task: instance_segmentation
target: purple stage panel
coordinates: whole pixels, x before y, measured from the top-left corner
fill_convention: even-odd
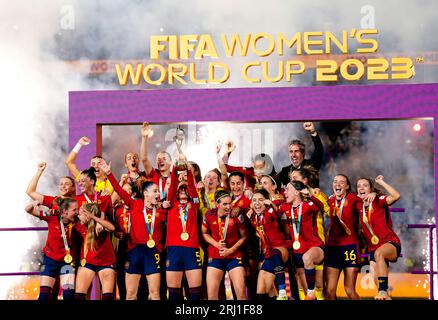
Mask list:
[[[319,86],[313,87],[210,89],[182,89],[122,91],[103,91],[69,92],[69,145],[70,151],[81,136],[89,136],[92,140],[91,146],[82,149],[77,160],[78,168],[85,168],[89,166],[89,159],[96,153],[96,124],[107,124],[139,123],[146,121],[152,123],[165,122],[212,121],[262,121],[266,122],[273,121],[339,120],[429,118],[436,118],[438,114],[438,84],[395,85]],[[434,155],[435,177],[435,208],[438,204],[437,189],[438,164],[437,155],[437,140],[435,139]],[[434,137],[438,136],[437,124],[435,120],[434,125]],[[438,215],[435,209],[437,223]]]

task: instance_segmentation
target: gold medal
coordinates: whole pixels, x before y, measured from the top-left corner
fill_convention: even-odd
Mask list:
[[[147,245],[149,248],[153,248],[155,245],[155,241],[153,239],[149,239],[147,242]]]
[[[81,260],[81,266],[84,267],[85,267],[86,263],[86,259],[85,258]]]
[[[64,258],[65,263],[69,264],[73,261],[73,257],[68,253],[67,253]]]
[[[189,234],[186,232],[182,232],[184,233],[181,233],[180,237],[183,241],[187,241],[189,238]]]
[[[371,239],[371,241],[373,245],[377,245],[379,242],[379,238],[375,235],[373,235]]]
[[[300,247],[301,246],[299,241],[297,240],[295,241],[294,241],[293,245],[293,249],[296,250],[298,250]]]

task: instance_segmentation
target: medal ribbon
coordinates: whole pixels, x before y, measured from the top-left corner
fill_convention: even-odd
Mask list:
[[[263,217],[264,216],[260,215],[260,221],[259,219],[257,214],[256,213],[256,218],[257,230],[260,236],[260,238],[263,244],[265,244],[266,248],[268,245],[268,241],[265,232],[263,224]]]
[[[232,206],[234,206],[243,196],[243,192],[241,195],[234,200],[232,202]]]
[[[145,222],[149,237],[149,239],[153,239],[152,238],[154,231],[155,217],[156,213],[156,209],[157,208],[153,207],[152,212],[152,220],[150,224],[148,223],[147,214],[147,209],[145,205],[143,212],[144,212],[144,214]]]
[[[226,240],[227,231],[229,222],[229,216],[228,214],[225,220],[225,225],[226,226],[222,227],[222,223],[221,222],[222,220],[218,213],[218,218],[219,234],[221,238],[221,240]]]
[[[335,198],[335,202],[336,214],[341,221],[342,221],[342,217],[343,207],[345,202],[346,196],[344,196],[341,201],[340,209],[338,206],[338,203],[336,199]],[[338,213],[339,211],[339,215]]]
[[[373,237],[375,236],[375,235],[372,229],[370,224],[371,222],[372,204],[372,202],[369,206],[368,213],[365,207],[365,205],[364,203],[362,207],[363,211],[363,220],[367,228]]]
[[[211,211],[212,207],[210,203],[210,201],[206,193],[204,193],[204,199],[209,210],[210,209]]]
[[[295,211],[293,207],[292,210],[292,224],[293,228],[294,238],[295,241],[299,241],[299,236],[301,223],[302,215],[302,203],[300,203],[298,211],[298,222],[296,225]]]
[[[70,249],[68,243],[66,235],[65,230],[64,224],[63,224],[61,216],[59,216],[60,220],[60,223],[62,235],[64,245],[66,253],[66,254],[69,253]],[[71,225],[71,223],[69,226],[70,229]]]
[[[129,234],[129,233],[131,230],[131,214],[126,210],[126,206],[124,206],[123,209],[123,221],[124,223],[123,228],[127,231],[125,232]],[[126,216],[128,216],[128,219],[126,219]],[[127,223],[126,222],[125,224],[126,220],[128,220]]]
[[[134,178],[133,177],[132,179],[129,171],[128,169],[128,177],[127,181],[128,183],[132,183],[136,181],[140,176],[136,171],[136,174]]]
[[[184,233],[186,233],[186,226],[188,218],[189,205],[187,202],[185,209],[183,210],[182,206],[181,204],[180,207],[180,216],[183,232]],[[184,215],[183,212],[183,211],[184,211]]]
[[[84,197],[85,197],[88,203],[97,203],[97,200],[98,196],[96,192],[94,194],[94,201],[91,201],[87,194],[85,193],[84,192]]]
[[[164,189],[166,188],[163,189],[163,177],[160,173],[159,182],[159,190],[161,199],[165,199],[166,197],[166,193]],[[165,181],[167,181],[167,176],[166,179]]]
[[[86,236],[84,242],[84,256],[83,261],[84,259],[86,263],[86,257],[88,253],[88,248],[87,241],[88,237],[88,233],[87,231]]]
[[[346,231],[350,229],[346,226],[346,225],[344,221],[343,222],[342,217],[343,207],[345,202],[346,196],[344,196],[341,201],[340,209],[337,204],[337,200],[335,198],[335,212],[339,219],[342,225]],[[338,213],[339,211],[339,215]]]

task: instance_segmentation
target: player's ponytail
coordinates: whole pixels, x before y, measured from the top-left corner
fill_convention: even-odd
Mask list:
[[[86,241],[85,245],[87,246],[89,250],[95,251],[97,247],[97,236],[95,230],[96,226],[96,222],[94,219],[90,219],[87,226],[87,234]],[[85,205],[84,203],[84,208],[88,211],[94,216],[95,216],[99,217],[101,213],[100,209],[96,203],[86,203]]]

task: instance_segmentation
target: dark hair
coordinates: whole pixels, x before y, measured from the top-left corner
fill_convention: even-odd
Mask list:
[[[253,195],[257,194],[261,194],[265,199],[270,199],[270,195],[269,195],[268,191],[267,191],[264,189],[256,189],[253,194]]]
[[[319,174],[317,170],[312,166],[308,165],[303,167],[299,169],[297,169],[292,166],[290,170],[291,173],[295,171],[299,172],[299,173],[303,178],[308,180],[308,185],[312,188],[318,188],[319,186]]]
[[[155,183],[149,180],[145,180],[147,179],[143,180],[142,179],[140,186],[142,186],[138,189],[141,190],[142,195],[145,191],[147,191],[151,186],[155,185]]]
[[[347,176],[344,174],[337,174],[333,177],[340,176],[341,176],[345,178],[350,191],[351,193],[352,189],[351,183],[348,177],[349,176]]]
[[[197,183],[203,180],[202,179],[201,170],[199,166],[196,162],[190,161],[189,162],[192,166],[194,170],[193,171],[195,172],[193,172],[196,183]],[[195,173],[196,171],[196,175]]]
[[[296,145],[298,146],[300,151],[301,151],[304,156],[305,152],[305,145],[302,141],[297,139],[293,139],[293,141],[292,139],[289,145],[289,147],[292,145]]]
[[[230,193],[224,190],[219,190],[217,191],[216,191],[214,196],[215,202],[220,203],[220,200],[225,197],[230,196],[231,196]]]
[[[60,214],[61,213],[69,208],[71,203],[73,203],[77,202],[74,198],[66,197],[64,198],[58,197],[54,200],[57,205],[59,209],[58,209]]]
[[[299,192],[300,199],[304,201],[309,200],[309,196],[305,196],[301,191],[308,188],[307,185],[300,181],[292,181],[288,183],[293,186],[293,188]]]
[[[307,188],[307,187],[303,182],[299,181],[291,181],[290,183],[297,191],[301,191]]]
[[[131,197],[136,198],[136,200],[139,196],[139,190],[136,182],[137,182],[136,180],[135,182],[127,183],[126,183],[122,186],[129,185],[131,187],[131,191],[132,191]]]
[[[95,155],[90,159],[96,159],[94,158],[101,159],[105,159],[100,155]]]
[[[238,171],[234,171],[229,175],[229,179],[231,179],[233,176],[237,176],[241,178],[242,182],[246,181],[245,180],[245,176],[242,172]]]
[[[94,181],[93,185],[95,186],[97,180],[96,173],[95,175],[96,169],[93,167],[91,167],[87,169],[82,171],[81,174],[83,174],[87,176],[92,180]]]

